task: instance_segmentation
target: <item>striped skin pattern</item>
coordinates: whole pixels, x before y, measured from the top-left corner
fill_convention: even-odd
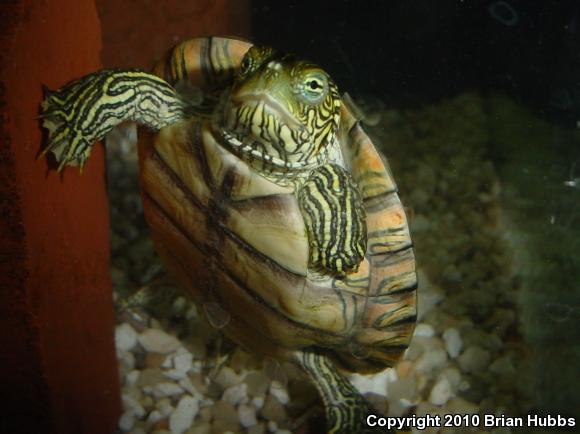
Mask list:
[[[121,122],[129,120],[136,121],[156,130],[175,122],[183,118],[185,106],[181,99],[169,84],[157,76],[137,70],[101,70],[84,77],[55,92],[47,91],[42,107],[41,116],[44,120],[44,126],[49,132],[49,143],[44,152],[53,152],[59,164],[59,171],[67,164],[83,167],[96,140],[100,140],[112,129]]]
[[[235,153],[265,175],[277,182],[288,182],[293,179],[307,176],[309,171],[328,161],[329,153],[336,144],[336,135],[339,127],[341,102],[337,87],[324,70],[313,64],[297,59],[293,56],[278,53],[269,47],[252,47],[242,61],[242,67],[230,91],[225,93],[214,123]]]
[[[383,427],[370,427],[365,422],[368,415],[380,413],[371,407],[347,379],[338,372],[336,368],[329,359],[313,351],[307,350],[296,355],[300,364],[313,381],[323,400],[326,414],[328,434],[364,434],[393,433]]]
[[[349,173],[343,168],[336,164],[326,164],[312,171],[307,180],[298,192],[298,199],[308,232],[311,256],[310,263],[313,268],[321,267],[326,271],[343,276],[348,272],[356,272],[366,252],[367,244],[367,236],[364,207],[360,194]]]

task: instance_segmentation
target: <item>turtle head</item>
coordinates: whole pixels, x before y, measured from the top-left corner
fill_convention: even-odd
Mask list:
[[[261,159],[272,166],[289,169],[309,168],[325,157],[328,147],[335,141],[339,125],[341,100],[336,86],[327,73],[317,65],[298,59],[294,55],[281,54],[270,48],[253,46],[245,55],[230,91],[226,93],[220,111],[220,123],[230,143],[234,142],[244,154],[249,153],[252,160]]]

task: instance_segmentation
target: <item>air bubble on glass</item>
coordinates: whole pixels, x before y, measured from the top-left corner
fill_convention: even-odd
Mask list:
[[[219,329],[223,328],[230,322],[231,318],[230,314],[225,310],[217,303],[213,302],[207,302],[203,304],[203,309],[207,318],[209,322],[214,328]]]
[[[576,167],[578,160],[578,158],[572,165],[571,169],[570,170],[568,178],[564,183],[565,186],[573,188],[580,189],[580,177],[578,173],[576,173]]]
[[[519,15],[515,8],[507,1],[495,1],[488,7],[489,14],[498,22],[506,26],[511,27],[516,26],[519,22]]]
[[[569,320],[573,317],[573,308],[565,304],[561,303],[546,303],[544,307],[544,311],[549,319],[556,323],[560,323],[565,322]]]

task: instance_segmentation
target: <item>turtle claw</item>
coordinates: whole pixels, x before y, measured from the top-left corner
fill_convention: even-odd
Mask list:
[[[65,166],[80,166],[81,169],[89,155],[91,146],[87,145],[88,141],[75,131],[74,125],[68,120],[72,118],[71,108],[59,98],[58,92],[50,91],[46,89],[44,91],[46,97],[41,106],[42,111],[38,117],[42,120],[42,125],[48,132],[48,144],[39,154],[37,159],[44,157],[47,153],[52,153],[58,164],[57,172],[61,173]]]
[[[57,173],[62,173],[63,170],[66,164],[66,160],[62,160],[59,164],[57,169]]]

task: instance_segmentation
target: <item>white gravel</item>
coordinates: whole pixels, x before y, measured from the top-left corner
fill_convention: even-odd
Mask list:
[[[115,334],[115,343],[117,350],[126,352],[132,350],[137,344],[137,333],[128,323],[124,323],[116,327]]]
[[[446,403],[453,395],[452,389],[451,385],[446,377],[441,377],[435,384],[431,390],[429,396],[429,400],[432,404],[440,406]]]
[[[199,401],[191,396],[186,395],[181,398],[174,412],[169,416],[169,427],[172,434],[181,434],[190,428],[199,410]]]
[[[445,330],[442,336],[445,343],[445,347],[450,357],[454,359],[457,358],[461,351],[463,346],[463,343],[461,339],[459,331],[455,328],[451,327]]]
[[[177,350],[181,345],[178,339],[166,333],[162,330],[156,329],[148,329],[140,334],[138,338],[139,343],[146,351],[163,354],[167,354]]]

